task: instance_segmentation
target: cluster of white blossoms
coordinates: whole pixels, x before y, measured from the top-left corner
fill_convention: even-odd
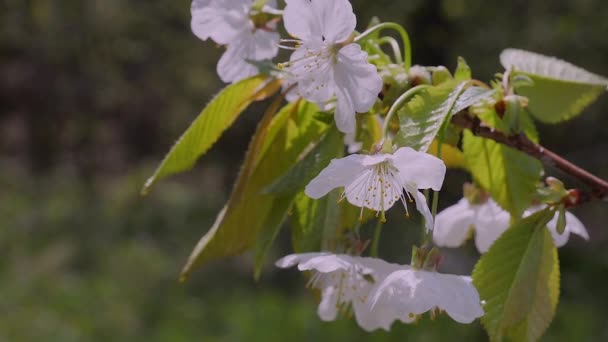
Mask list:
[[[490,198],[483,200],[479,203],[472,203],[466,198],[462,198],[459,202],[445,209],[437,215],[433,239],[438,246],[451,247],[461,247],[470,235],[472,229],[475,233],[475,243],[479,253],[485,253],[490,247],[507,229],[510,225],[511,217],[508,212],[501,208],[495,201]],[[557,232],[558,215],[557,211],[554,217],[547,223],[547,227],[552,235],[555,245],[561,247],[566,244],[571,233],[578,235],[588,241],[589,237],[587,230],[579,219],[567,211],[565,215],[566,221],[565,230],[561,233]],[[524,218],[546,207],[542,205],[535,205],[524,212]]]
[[[202,40],[210,39],[228,47],[218,64],[218,73],[224,82],[233,82],[259,73],[252,62],[275,58],[279,46],[293,50],[290,61],[279,64],[285,90],[290,90],[290,97],[299,97],[316,104],[325,110],[333,108],[336,126],[345,136],[351,152],[359,148],[354,140],[356,129],[356,112],[368,112],[378,98],[383,82],[376,67],[368,61],[368,56],[354,40],[356,20],[349,0],[287,0],[283,11],[275,10],[275,1],[262,2],[251,0],[193,0],[192,5],[192,30]],[[425,312],[444,312],[458,322],[469,323],[483,315],[479,294],[473,285],[470,277],[440,274],[431,269],[392,264],[379,259],[327,253],[292,254],[278,261],[277,266],[284,268],[297,265],[301,271],[312,271],[310,286],[322,290],[322,298],[318,312],[322,320],[334,320],[340,311],[352,308],[359,326],[369,331],[381,328],[388,330],[394,320],[409,323]],[[422,214],[427,233],[434,228],[433,218],[422,189],[441,190],[447,168],[443,161],[429,154],[403,146],[392,153],[352,154],[344,158],[332,160],[328,166],[306,186],[305,194],[316,200],[336,188],[343,188],[341,200],[345,199],[354,206],[371,209],[384,217],[384,212],[400,200],[409,216],[407,202],[415,202],[416,209]],[[275,29],[281,15],[286,30],[292,38],[281,40]]]
[[[413,323],[423,313],[436,310],[443,311],[456,321],[462,323],[470,323],[484,314],[478,292],[472,284],[470,277],[445,274],[413,268],[407,265],[392,264],[376,258],[362,257],[324,253],[306,253],[286,256],[276,262],[277,267],[285,268],[297,265],[300,271],[311,271],[310,286],[321,290],[322,298],[318,308],[318,316],[325,321],[334,321],[340,311],[346,312],[351,307],[355,318],[360,327],[367,331],[379,329],[389,330],[393,322]]]
[[[285,28],[293,38],[281,40],[276,30],[276,15],[281,12],[273,8],[275,1],[270,1],[260,8],[256,8],[254,0],[194,0],[191,7],[193,32],[203,40],[211,39],[217,43],[228,47],[216,67],[219,75],[224,82],[234,82],[258,74],[258,69],[252,62],[272,59],[277,55],[280,43],[293,43],[288,49],[294,50],[289,61],[281,64],[286,88],[295,87],[293,94],[312,102],[323,108],[334,107],[334,117],[339,130],[352,136],[356,127],[355,113],[368,111],[375,102],[384,84],[375,66],[368,62],[367,55],[357,43],[351,43],[357,20],[348,0],[287,0],[282,15]]]

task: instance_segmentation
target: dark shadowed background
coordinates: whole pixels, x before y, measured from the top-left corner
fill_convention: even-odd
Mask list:
[[[442,316],[434,321],[426,318],[413,325],[396,324],[391,332],[365,333],[348,317],[333,323],[321,323],[316,315],[317,297],[304,288],[305,280],[297,271],[275,271],[270,261],[290,252],[288,229],[284,230],[259,283],[252,281],[251,262],[247,255],[218,262],[198,270],[184,286],[177,283],[178,273],[192,247],[210,226],[229,193],[249,139],[261,114],[262,104],[251,107],[191,172],[161,182],[147,198],[139,197],[139,190],[158,162],[221,85],[214,68],[222,50],[212,42],[201,42],[190,31],[190,1],[132,0],[2,0],[0,12],[0,341],[390,341],[487,340],[480,324],[460,325]],[[561,57],[598,74],[608,75],[608,2],[604,0],[551,1],[413,0],[352,0],[361,30],[373,16],[403,24],[412,36],[415,64],[455,66],[457,56],[466,57],[477,79],[488,80],[501,69],[497,58],[502,48],[515,47]],[[574,211],[588,227],[592,240],[586,243],[576,236],[561,250],[562,290],[557,316],[544,339],[548,341],[599,341],[608,339],[608,252],[608,203],[594,203]],[[608,179],[608,96],[603,97],[580,117],[558,126],[540,126],[542,143],[600,176]],[[419,230],[416,218],[404,225],[399,207],[392,212],[381,243],[381,254],[392,262],[406,262]],[[446,250],[443,271],[469,274],[477,256],[470,242],[463,250]],[[465,174],[454,170],[448,176],[440,204],[444,207],[457,201]],[[573,188],[579,183],[549,169]]]

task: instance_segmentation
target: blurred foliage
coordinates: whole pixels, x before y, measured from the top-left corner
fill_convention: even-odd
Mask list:
[[[258,284],[252,282],[250,256],[220,262],[194,274],[184,286],[177,283],[178,272],[193,246],[210,225],[226,199],[251,134],[262,113],[258,105],[247,111],[192,172],[159,185],[149,197],[139,198],[138,192],[153,168],[221,85],[214,69],[222,50],[210,42],[202,43],[189,32],[189,1],[131,0],[4,0],[0,5],[0,246],[0,341],[134,341],[245,341],[319,341],[486,340],[479,323],[465,327],[442,317],[431,323],[428,319],[411,326],[395,325],[391,333],[366,334],[350,319],[324,324],[316,318],[316,296],[304,289],[305,280],[295,271],[276,271],[269,264]],[[352,1],[362,27],[374,16],[403,23],[412,36],[415,63],[454,67],[457,55],[465,56],[476,78],[486,80],[499,70],[498,54],[505,47],[517,47],[560,57],[601,75],[608,75],[607,2],[600,0],[490,2],[479,0]],[[605,203],[595,203],[574,211],[589,228],[591,243],[574,239],[559,251],[562,269],[561,302],[545,341],[607,340],[608,264]],[[607,148],[608,102],[604,97],[579,118],[559,126],[540,126],[542,143],[604,178],[608,178]],[[420,227],[415,218],[402,227],[402,213],[390,213],[380,250],[390,261],[407,262],[408,246],[415,241]],[[444,271],[469,274],[477,256],[471,247],[460,250],[445,250]],[[441,201],[442,207],[456,202],[465,176],[457,170],[449,175]],[[288,253],[289,236],[282,233],[269,259]],[[371,235],[371,228],[363,226],[362,233]],[[579,186],[566,177],[566,185]]]

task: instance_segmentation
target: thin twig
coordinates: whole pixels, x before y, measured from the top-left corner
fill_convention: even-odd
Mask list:
[[[452,117],[451,123],[462,128],[469,129],[474,135],[490,139],[523,152],[539,160],[545,164],[555,167],[586,184],[591,190],[588,192],[577,190],[573,192],[576,196],[565,204],[570,207],[577,206],[585,202],[596,200],[608,199],[608,182],[594,175],[546,148],[533,142],[523,134],[509,136],[490,127],[484,126],[478,118],[469,116],[466,112],[462,112]]]

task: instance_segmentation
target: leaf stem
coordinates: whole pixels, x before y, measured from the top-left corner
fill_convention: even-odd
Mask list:
[[[467,113],[462,112],[452,117],[451,123],[457,126],[468,129],[475,135],[481,137],[493,140],[497,142],[513,148],[525,153],[548,165],[555,167],[560,170],[579,180],[591,188],[591,192],[585,192],[578,190],[576,198],[566,203],[566,206],[573,207],[594,200],[608,200],[608,181],[602,179],[563,158],[557,154],[542,146],[534,143],[523,134],[513,135],[507,135],[492,128],[483,125],[478,118],[467,115]]]
[[[387,36],[379,39],[378,42],[380,45],[384,44],[388,44],[391,48],[396,61],[399,65],[403,63],[403,59],[400,48],[398,43],[393,37]]]
[[[384,139],[386,139],[390,125],[390,122],[394,114],[412,97],[419,91],[425,88],[431,87],[428,85],[418,85],[418,86],[411,88],[400,96],[393,104],[390,109],[385,118],[383,126],[382,135]]]
[[[404,54],[405,58],[404,63],[404,68],[406,72],[408,71],[411,66],[411,44],[409,36],[406,30],[400,25],[396,23],[389,22],[387,23],[382,23],[374,26],[368,29],[359,35],[354,39],[354,42],[357,43],[364,40],[372,34],[378,31],[385,29],[392,29],[396,31],[400,34],[404,48]]]

